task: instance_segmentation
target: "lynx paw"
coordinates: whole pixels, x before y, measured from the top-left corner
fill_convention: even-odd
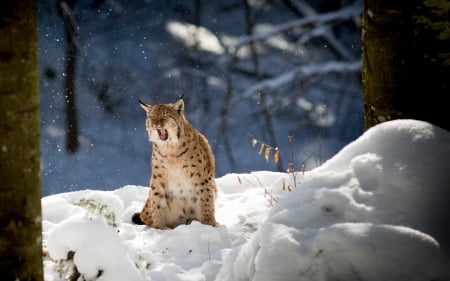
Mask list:
[[[140,215],[140,213],[134,213],[132,217],[132,222],[135,224],[140,225],[144,225],[145,223],[141,220]]]

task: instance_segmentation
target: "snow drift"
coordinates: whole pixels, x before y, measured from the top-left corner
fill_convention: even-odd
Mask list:
[[[171,230],[157,230],[131,224],[130,215],[141,208],[147,195],[147,187],[128,186],[112,191],[98,191],[86,190],[43,197],[43,229],[44,245],[50,253],[45,260],[45,277],[46,281],[59,280],[75,270],[86,280],[311,280],[450,280],[449,264],[450,242],[448,202],[450,185],[450,178],[447,173],[450,162],[450,133],[425,122],[410,120],[400,120],[383,123],[369,130],[320,167],[305,173],[289,173],[257,172],[249,174],[229,174],[218,179],[219,194],[217,204],[217,219],[221,225],[215,228],[194,222]]]
[[[384,123],[369,130],[361,137],[341,150],[336,156],[303,177],[290,194],[285,194],[269,214],[267,219],[250,242],[235,250],[226,260],[217,280],[436,280],[443,272],[443,251],[449,253],[449,227],[450,215],[448,208],[450,182],[448,172],[450,157],[450,136],[448,132],[427,123],[410,120],[403,120]],[[281,179],[294,186],[293,175]]]

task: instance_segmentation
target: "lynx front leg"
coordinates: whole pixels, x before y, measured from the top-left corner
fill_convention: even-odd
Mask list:
[[[216,184],[212,183],[208,187],[200,190],[200,208],[201,212],[200,221],[201,223],[213,226],[217,226],[217,224],[215,218],[215,204],[214,206],[215,201],[216,191],[215,185]]]
[[[149,197],[146,202],[145,205],[141,211],[142,212],[136,213],[134,213],[132,217],[132,222],[139,225],[145,225],[143,224],[150,226],[154,223],[153,222],[151,214],[151,202],[150,197]]]
[[[149,195],[143,208],[141,212],[133,214],[132,221],[136,224],[144,224],[154,228],[162,229],[166,228],[166,224],[165,209],[167,205],[165,199],[162,188],[158,188],[152,185],[150,189]]]

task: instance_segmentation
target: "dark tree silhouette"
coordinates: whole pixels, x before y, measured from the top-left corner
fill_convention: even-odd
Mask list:
[[[366,0],[363,7],[363,21],[362,32],[363,84],[365,115],[365,124],[366,129],[384,121],[401,118],[409,118],[427,121],[444,128],[450,130],[446,97],[450,92],[450,29],[449,24],[450,6],[447,1],[396,1],[386,0],[382,1]]]
[[[66,147],[67,151],[72,153],[77,151],[79,146],[78,135],[78,126],[76,105],[75,98],[75,73],[77,49],[76,42],[77,42],[76,35],[76,27],[75,18],[73,12],[73,8],[76,0],[62,0],[58,2],[59,4],[59,10],[64,22],[66,42],[67,45],[66,50],[66,58],[65,73],[64,86],[66,110]]]
[[[37,1],[29,0],[9,0],[0,2],[0,151],[0,275],[3,280],[43,280],[41,229],[41,194],[40,171],[40,141],[38,71]]]

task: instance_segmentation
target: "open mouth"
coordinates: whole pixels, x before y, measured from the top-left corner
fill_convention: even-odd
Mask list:
[[[160,140],[164,141],[167,140],[168,136],[168,133],[166,129],[157,129]]]

